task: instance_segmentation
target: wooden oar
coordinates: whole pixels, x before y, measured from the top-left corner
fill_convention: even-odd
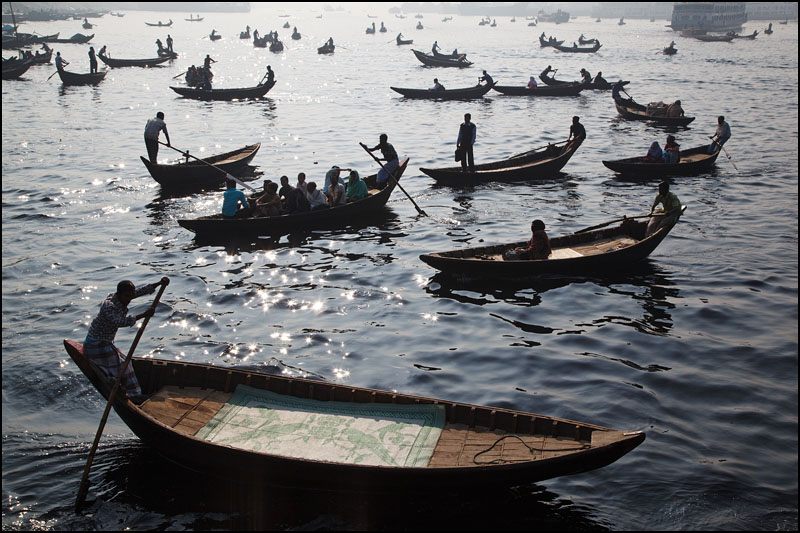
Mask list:
[[[187,70],[173,77],[172,79],[175,79],[188,73],[188,70]]]
[[[723,151],[728,159],[732,164],[738,173],[738,169],[732,159],[730,155],[724,147],[723,145],[720,145],[721,150]],[[713,136],[709,136],[709,140],[711,138],[714,143],[719,144],[715,141],[713,141]]]
[[[625,217],[594,226],[582,229],[573,233],[582,233],[595,230],[600,228],[605,227],[614,223],[621,222],[628,220],[643,218],[649,218],[654,216],[652,213],[647,215],[642,215],[630,217]]]
[[[191,154],[187,151],[183,151],[165,143],[158,141],[159,144],[169,147],[185,156],[192,157],[197,160],[207,165],[212,167],[226,175],[226,179],[229,179],[234,181],[246,188],[254,192],[258,192],[255,189],[239,179],[231,175],[222,169],[210,163]]]
[[[392,173],[386,170],[383,164],[369,150],[363,143],[359,143],[371,156],[380,166],[388,175],[401,190],[409,199],[412,203],[420,215],[428,216],[416,203],[394,177]]]
[[[79,513],[82,507],[89,488],[89,482],[88,478],[89,474],[97,447],[113,403],[114,399],[119,388],[124,374],[131,361],[134,351],[146,327],[149,322],[150,316],[146,316],[121,367],[119,373],[109,394],[107,404],[90,451],[80,484],[75,505],[75,512]],[[161,283],[161,287],[151,306],[154,311],[166,287],[169,283],[169,279],[165,277]]]

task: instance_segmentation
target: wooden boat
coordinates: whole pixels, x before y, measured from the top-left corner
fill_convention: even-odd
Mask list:
[[[271,52],[280,52],[284,50],[284,46],[282,42],[278,40],[271,42],[269,48]]]
[[[466,68],[471,66],[472,62],[467,61],[465,57],[458,60],[451,60],[439,59],[417,50],[412,50],[417,59],[425,65],[435,67],[445,67]]]
[[[579,37],[578,42],[579,44],[584,45],[593,45],[597,43],[598,42],[596,38],[586,39]]]
[[[564,42],[564,40],[558,40],[550,41],[550,40],[543,38],[540,34],[539,38],[540,46],[543,47],[551,47],[555,45],[562,45]]]
[[[584,83],[580,81],[569,82],[555,79],[554,77],[545,76],[540,74],[539,78],[544,83],[549,86],[557,87],[567,85],[576,84],[580,84],[584,90],[594,89],[592,90],[608,90],[612,88],[614,84],[619,83],[623,86],[627,85],[631,82],[626,80],[625,81],[621,80],[617,82],[609,83],[610,82],[602,83],[593,82],[589,83]]]
[[[296,33],[292,33],[291,38],[294,40],[300,40],[302,36],[301,35],[299,32],[294,32]]]
[[[568,84],[570,83],[556,86],[539,86],[535,88],[529,88],[525,86],[520,87],[516,86],[501,86],[495,85],[493,89],[505,95],[514,96],[577,96],[585,87],[579,83]]]
[[[737,34],[734,32],[730,32],[727,34],[731,36],[735,39],[747,39],[754,40],[759,33],[756,29],[752,34],[746,35],[741,35]]]
[[[253,43],[254,47],[268,48],[268,44],[269,43],[273,42],[265,36],[266,37],[256,38],[254,36]]]
[[[64,70],[58,70],[58,73],[64,85],[92,85],[100,83],[105,78],[107,71],[92,73],[81,74],[69,72]]]
[[[455,89],[449,89],[437,91],[426,89],[417,89],[390,87],[391,89],[407,98],[422,99],[453,100],[464,100],[483,97],[486,94],[495,86],[496,82],[491,83],[493,84],[477,85],[472,87]]]
[[[225,180],[225,174],[206,164],[194,159],[188,159],[176,164],[153,164],[146,157],[140,157],[153,178],[164,187],[181,188],[193,188],[199,189],[221,185]],[[260,148],[260,142],[233,151],[203,158],[207,162],[212,164],[227,173],[237,177],[245,170]]]
[[[222,38],[221,34],[220,34],[213,33],[209,35],[209,39],[212,41],[218,40]]]
[[[673,223],[660,228],[651,235],[646,236],[647,222],[640,222],[630,218],[623,218],[618,226],[588,231],[581,231],[550,239],[552,254],[547,260],[531,260],[527,259],[503,260],[503,252],[520,247],[527,247],[528,241],[476,247],[421,255],[420,259],[430,266],[446,274],[463,279],[484,279],[493,281],[530,279],[545,274],[585,274],[594,275],[598,272],[625,268],[648,257],[669,233],[680,216]]]
[[[708,154],[708,144],[690,149],[681,151],[679,163],[659,163],[644,161],[644,157],[635,157],[617,160],[601,161],[606,167],[620,174],[632,176],[651,177],[692,175],[708,171],[713,167],[721,150],[718,149],[714,154]]]
[[[621,17],[618,23],[618,25],[625,25],[626,23],[624,21],[624,17]]]
[[[406,40],[398,38],[396,38],[396,44],[399,45],[408,45],[413,44],[413,39]]]
[[[110,67],[114,68],[129,67],[153,67],[169,60],[169,57],[161,57],[149,59],[121,59],[111,58],[98,54],[97,57],[104,63]]]
[[[154,27],[167,27],[172,25],[173,21],[170,19],[168,23],[163,23],[159,21],[158,23],[151,23],[145,22],[146,25]],[[200,19],[194,19],[197,20],[202,20]]]
[[[249,30],[248,31],[244,31],[240,32],[240,39],[250,39],[251,37]]]
[[[46,42],[69,44],[84,44],[89,42],[93,38],[95,34],[87,35],[78,33],[67,39],[52,39]]]
[[[82,26],[85,29],[91,29],[93,28],[93,24],[86,22],[87,23],[83,23]]]
[[[183,20],[193,22],[198,22],[204,20],[204,17],[194,18],[189,17],[191,18]]]
[[[255,217],[236,219],[226,219],[218,214],[192,219],[178,219],[179,225],[195,233],[198,237],[229,237],[233,235],[265,235],[278,236],[305,229],[323,229],[339,227],[345,227],[382,212],[393,190],[407,168],[408,158],[403,158],[394,174],[394,180],[389,180],[383,189],[377,189],[376,174],[363,178],[370,192],[366,198],[339,206],[299,213],[262,217]]]
[[[550,178],[556,175],[567,163],[583,142],[585,138],[578,138],[569,142],[565,141],[516,155],[502,161],[475,165],[474,172],[464,171],[461,166],[435,169],[419,168],[422,172],[436,180],[439,184],[450,185],[469,185],[482,182],[499,181],[511,182]]]
[[[575,53],[594,53],[598,51],[603,45],[598,42],[593,46],[588,48],[574,47],[576,46],[569,47],[571,46],[552,45],[553,48],[562,52]]]
[[[2,79],[6,80],[19,79],[33,64],[33,62],[16,60],[17,61],[4,61],[2,65]]]
[[[641,105],[629,98],[622,103],[615,101],[615,105],[619,114],[624,118],[631,120],[641,120],[648,121],[668,126],[685,126],[695,120],[695,117],[684,116],[682,117],[675,117],[657,116],[648,114],[646,106]]]
[[[677,49],[675,47],[671,46],[670,46],[663,49],[663,54],[666,55],[673,55],[677,53]]]
[[[130,361],[144,392],[153,395],[139,407],[118,393],[112,403],[117,414],[142,441],[164,457],[202,475],[235,481],[244,486],[272,486],[395,493],[414,491],[470,490],[475,487],[500,489],[593,470],[611,464],[646,440],[643,431],[618,431],[603,426],[497,407],[476,405],[280,375],[203,364],[135,357]],[[257,394],[270,393],[283,403],[299,402],[319,408],[320,415],[330,408],[375,412],[376,408],[391,412],[409,409],[424,410],[441,430],[440,435],[432,434],[430,459],[415,466],[389,466],[307,458],[307,449],[292,450],[294,457],[247,449],[247,442],[236,446],[213,443],[205,427],[220,410],[236,407],[228,404],[241,385],[251,388],[239,390]],[[67,339],[63,343],[71,358],[105,399],[110,395],[111,384],[83,354],[83,344]],[[387,415],[370,415],[379,421],[387,419]]]
[[[329,54],[334,53],[335,49],[335,45],[328,45],[327,43],[317,49],[318,50],[318,54]]]
[[[167,50],[167,49],[163,48],[160,50],[158,50],[157,55],[160,57],[165,57],[169,59],[176,59],[179,57],[177,52]]]
[[[728,42],[732,41],[734,37],[729,35],[716,35],[701,34],[692,36],[696,39],[706,42]]]
[[[273,88],[276,82],[274,80],[268,83],[260,84],[254,87],[244,88],[212,89],[207,89],[180,87],[169,86],[171,89],[180,95],[188,98],[211,101],[228,101],[235,100],[256,99],[262,97]]]

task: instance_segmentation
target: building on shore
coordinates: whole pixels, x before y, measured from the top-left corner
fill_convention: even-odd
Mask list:
[[[796,20],[798,17],[798,2],[747,2],[746,9],[748,20]]]

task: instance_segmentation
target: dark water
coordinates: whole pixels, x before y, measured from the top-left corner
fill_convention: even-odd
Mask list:
[[[498,28],[480,27],[473,18],[426,15],[418,32],[414,17],[401,20],[382,12],[390,32],[366,36],[367,14],[288,7],[257,6],[252,13],[215,15],[202,23],[183,22],[184,15],[134,12],[98,20],[93,43],[119,58],[152,57],[155,39],[171,34],[182,57],[165,68],[112,70],[99,87],[62,87],[51,67],[33,67],[21,81],[2,82],[3,316],[3,529],[352,529],[638,529],[797,530],[797,252],[798,30],[794,22],[752,42],[706,43],[677,37],[657,21],[596,22],[584,17],[559,26],[498,18]],[[92,470],[89,514],[77,518],[72,512],[75,493],[104,404],[63,350],[62,338],[82,339],[101,299],[123,278],[142,284],[167,275],[172,281],[136,353],[155,357],[305,374],[324,380],[535,412],[648,433],[644,444],[617,463],[590,473],[489,494],[479,491],[389,499],[353,494],[299,493],[273,487],[258,494],[192,474],[163,461],[112,414]],[[527,238],[530,219],[544,219],[552,236],[649,209],[658,181],[622,181],[600,163],[645,152],[652,140],[665,141],[665,130],[619,119],[608,92],[589,92],[575,98],[525,99],[495,95],[470,103],[404,100],[388,86],[429,87],[436,76],[449,88],[472,86],[484,67],[502,84],[523,84],[549,63],[563,80],[577,78],[579,68],[631,80],[628,90],[638,102],[680,100],[695,122],[675,135],[685,149],[705,143],[723,113],[734,133],[713,172],[674,180],[672,188],[689,210],[651,259],[629,271],[600,276],[546,279],[520,287],[457,284],[419,262],[419,253]],[[173,144],[196,154],[222,152],[255,142],[263,143],[254,163],[271,179],[303,171],[319,182],[331,164],[375,171],[358,142],[374,144],[382,131],[411,162],[402,184],[430,217],[421,217],[397,190],[383,219],[354,231],[319,231],[273,242],[201,243],[175,220],[216,211],[222,203],[218,191],[184,196],[165,195],[141,165],[143,124],[159,110],[165,111]],[[492,184],[462,189],[438,187],[418,167],[451,165],[457,129],[466,111],[478,126],[477,161],[493,160],[566,138],[572,115],[580,115],[589,137],[558,178],[522,184]],[[263,102],[207,103],[181,99],[168,88],[172,78],[209,53],[215,60],[215,87],[252,86],[270,63],[279,82]],[[466,51],[476,66],[466,70],[424,68],[392,39],[401,31],[426,51],[436,39],[444,49]],[[572,41],[581,33],[602,40],[597,55],[567,55],[537,46],[541,31]],[[237,38],[246,23],[263,33],[278,28],[288,48],[278,56]],[[29,24],[24,30],[68,36],[82,30],[78,21]],[[58,45],[73,71],[88,72],[87,46]],[[331,35],[339,46],[330,58],[315,51]],[[674,39],[680,52],[671,58],[657,53]],[[296,25],[304,39],[292,42],[283,21]],[[121,330],[117,345],[127,350],[134,332]],[[143,26],[159,19],[176,21],[171,29]],[[208,42],[212,19],[223,40]],[[767,24],[747,23],[746,33]]]

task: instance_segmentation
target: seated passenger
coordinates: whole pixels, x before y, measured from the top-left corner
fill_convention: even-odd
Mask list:
[[[239,218],[248,216],[250,211],[248,202],[244,193],[236,188],[236,182],[232,180],[226,180],[227,189],[223,196],[223,201],[222,212],[223,218]],[[242,208],[238,208],[241,202]]]
[[[348,203],[368,197],[368,189],[365,182],[361,180],[358,172],[353,169],[350,173],[346,194],[346,200]]]
[[[528,81],[527,88],[530,89],[535,89],[539,86],[538,85],[534,76],[530,76],[529,83]]]
[[[434,78],[434,86],[428,90],[432,91],[444,91],[445,87],[439,82],[438,78]]]
[[[311,210],[315,210],[319,209],[328,208],[329,206],[327,197],[323,193],[317,189],[316,183],[312,181],[308,183],[307,190],[307,198],[310,205]]]
[[[654,141],[651,145],[646,156],[642,159],[646,162],[662,162],[663,152],[658,142]]]
[[[684,112],[682,108],[680,100],[676,100],[675,102],[669,105],[666,112],[666,116],[671,118],[684,117]]]
[[[549,239],[545,231],[545,223],[538,219],[532,222],[531,226],[532,236],[527,247],[520,247],[513,250],[516,255],[516,258],[508,254],[508,259],[546,260],[552,253]],[[503,257],[506,258],[506,253]]]
[[[602,72],[598,72],[593,81],[594,84],[600,87],[603,87],[608,86],[608,82],[602,77]]]
[[[329,187],[327,194],[330,207],[346,204],[345,187],[342,183],[338,182],[333,182]]]
[[[280,198],[277,192],[278,190],[278,184],[270,181],[265,183],[264,188],[264,194],[255,201],[256,207],[255,212],[257,216],[275,216],[280,215],[282,206]]]
[[[665,163],[671,164],[675,163],[679,163],[680,159],[680,145],[675,141],[675,137],[671,135],[668,135],[663,154],[663,159]]]

